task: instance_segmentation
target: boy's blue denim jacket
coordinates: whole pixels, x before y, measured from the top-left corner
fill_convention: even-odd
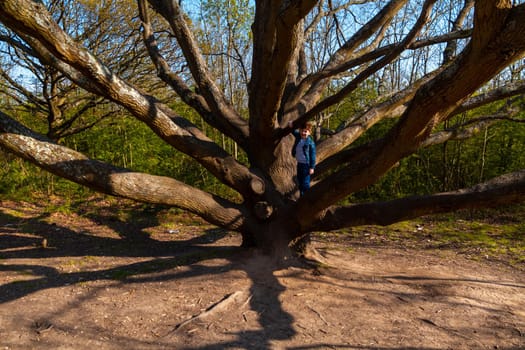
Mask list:
[[[314,170],[316,163],[316,147],[314,142],[311,136],[308,136],[305,143],[303,147],[303,151],[310,168]],[[293,133],[295,140],[294,144],[292,148],[292,156],[296,157],[295,156],[296,151],[296,147],[299,142],[301,138],[300,134],[296,129]]]

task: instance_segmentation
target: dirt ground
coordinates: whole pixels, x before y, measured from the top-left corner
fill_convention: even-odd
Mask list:
[[[15,349],[377,349],[385,350],[414,349],[525,349],[525,267],[482,258],[475,259],[454,249],[425,247],[417,244],[408,245],[369,235],[357,239],[325,234],[314,238],[314,244],[326,259],[327,265],[316,269],[298,265],[292,261],[278,266],[267,257],[239,250],[239,236],[179,215],[177,221],[159,220],[155,213],[122,213],[110,205],[91,213],[87,207],[77,212],[64,212],[25,203],[0,201],[0,350]]]

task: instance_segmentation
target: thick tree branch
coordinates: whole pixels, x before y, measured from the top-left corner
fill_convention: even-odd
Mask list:
[[[250,215],[241,206],[217,196],[212,195],[171,178],[151,175],[113,166],[103,162],[91,159],[80,153],[55,143],[51,140],[26,128],[0,111],[0,146],[9,151],[52,173],[98,191],[143,202],[172,205],[192,212],[204,218],[211,223],[223,226],[233,230],[239,230],[246,222]]]
[[[211,110],[203,96],[195,92],[185,83],[181,77],[172,71],[168,63],[161,54],[151,27],[150,17],[147,10],[146,0],[138,0],[139,12],[142,21],[144,42],[148,50],[150,56],[157,69],[158,75],[162,80],[174,89],[184,102],[195,109],[203,118],[208,123],[230,137],[239,144],[242,148],[246,149],[247,145],[248,129],[247,122],[244,122],[244,126],[232,125],[228,119],[220,117]],[[235,118],[238,124],[238,118]]]
[[[215,84],[187,22],[185,15],[179,5],[178,1],[172,0],[149,0],[149,2],[159,14],[165,18],[170,25],[186,59],[193,77],[198,87],[200,93],[206,100],[208,111],[205,104],[198,100],[196,94],[189,95],[194,98],[192,106],[198,106],[197,111],[203,115],[214,126],[228,135],[242,146],[246,145],[248,134],[248,123],[240,116],[226,99],[224,95]],[[174,86],[178,92],[186,93],[188,89],[173,73],[167,74],[169,69],[158,52],[151,31],[147,33],[148,28],[146,20],[144,28],[146,43],[155,64],[161,68],[161,77],[167,77]],[[142,0],[139,0],[139,7],[143,19],[147,19],[146,7]]]
[[[522,81],[517,81],[492,90],[488,92],[479,94],[472,97],[467,100],[460,106],[454,111],[454,114],[459,114],[479,107],[497,101],[514,96],[521,94],[525,94],[525,80],[520,80]]]
[[[379,225],[386,226],[400,221],[407,220],[425,215],[450,212],[463,209],[494,207],[507,204],[519,203],[525,201],[525,170],[521,170],[514,173],[503,175],[470,188],[424,196],[414,196],[383,202],[357,204],[341,207],[334,207],[327,209],[317,221],[313,223],[311,229],[315,231],[326,231],[361,225]]]
[[[292,62],[296,62],[299,52],[296,48],[298,42],[301,20],[315,5],[317,1],[309,0],[300,2],[277,1],[256,1],[256,9],[255,20],[252,28],[254,46],[252,64],[252,76],[249,86],[250,130],[251,142],[254,147],[261,144],[273,144],[272,139],[277,123],[277,117],[288,76],[289,69]],[[264,163],[270,163],[272,157],[265,153],[262,158],[270,158],[270,160],[258,160]]]
[[[431,134],[421,145],[421,147],[428,147],[454,140],[455,141],[468,139],[476,135],[498,121],[508,121],[516,123],[525,123],[525,119],[515,119],[511,116],[517,113],[516,112],[504,112],[488,116],[480,117],[469,121],[469,122],[459,126]]]

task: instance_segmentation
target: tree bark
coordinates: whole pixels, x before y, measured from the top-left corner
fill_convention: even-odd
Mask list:
[[[451,212],[463,209],[471,209],[497,207],[502,205],[522,202],[525,194],[525,169],[517,172],[501,176],[469,188],[423,196],[414,196],[383,202],[359,204],[329,208],[323,214],[309,229],[323,231],[335,230],[347,227],[363,225],[377,225],[386,226],[397,222],[411,219],[426,215]]]

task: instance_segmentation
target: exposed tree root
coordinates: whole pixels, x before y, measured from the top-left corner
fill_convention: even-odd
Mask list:
[[[244,307],[250,300],[252,295],[247,291],[237,291],[227,295],[222,299],[218,302],[214,304],[200,314],[195,315],[188,319],[176,325],[174,329],[165,335],[167,336],[177,332],[184,328],[188,325],[193,323],[197,321],[202,321],[207,319],[217,314],[225,311],[229,309],[233,306],[239,305],[238,308]]]
[[[334,267],[321,253],[310,244],[304,248],[298,256],[301,262],[305,263],[306,265],[311,266],[316,268],[321,267]]]

